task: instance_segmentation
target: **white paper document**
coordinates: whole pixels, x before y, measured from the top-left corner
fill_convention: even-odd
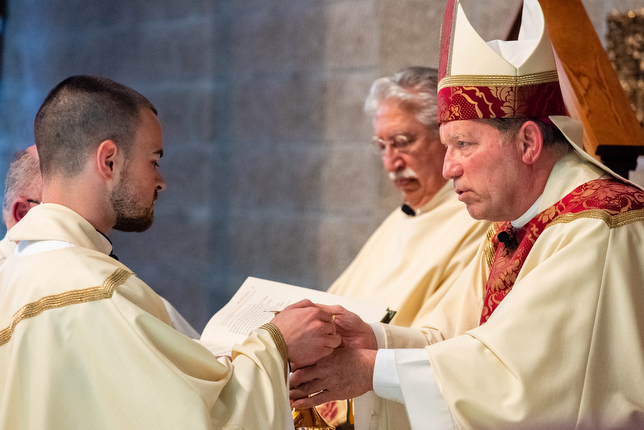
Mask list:
[[[200,339],[202,344],[217,356],[230,355],[233,345],[242,343],[253,330],[272,319],[275,315],[270,311],[280,311],[289,305],[304,299],[308,299],[315,303],[327,305],[340,305],[358,315],[367,323],[379,322],[387,313],[386,306],[377,305],[364,300],[353,299],[320,291],[257,278],[249,277],[225,306],[212,317],[204,329]]]

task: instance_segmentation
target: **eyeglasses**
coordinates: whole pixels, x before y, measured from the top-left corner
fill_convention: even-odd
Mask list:
[[[42,202],[35,200],[31,199],[27,199],[27,202],[32,203],[38,205]]]
[[[389,140],[380,139],[375,136],[372,140],[372,147],[375,153],[382,156],[385,154],[388,144],[392,149],[402,153],[406,153],[410,151],[412,146],[418,140],[414,137],[409,137],[406,135],[400,134],[394,136]]]

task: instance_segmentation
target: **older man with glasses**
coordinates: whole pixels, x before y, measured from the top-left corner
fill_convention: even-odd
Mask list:
[[[473,220],[453,191],[453,184],[442,177],[442,169],[445,147],[441,144],[436,119],[436,105],[437,73],[435,69],[420,67],[411,67],[390,76],[375,80],[364,109],[373,116],[375,133],[372,142],[374,151],[381,156],[383,165],[394,185],[402,192],[404,204],[393,211],[368,240],[355,259],[329,289],[331,293],[379,301],[397,312],[391,324],[408,327],[413,325],[415,320],[433,309],[459,274],[472,259],[489,224]]]
[[[367,298],[385,305],[397,312],[391,323],[406,327],[419,327],[427,314],[434,309],[460,274],[473,258],[489,226],[487,222],[473,220],[455,194],[452,182],[443,178],[442,171],[445,147],[441,144],[436,117],[437,70],[423,67],[410,67],[391,76],[378,79],[374,82],[365,104],[365,111],[373,116],[375,133],[372,142],[374,151],[381,156],[383,165],[390,178],[403,195],[404,204],[394,210],[370,237],[354,260],[328,290],[333,293],[358,298]],[[394,421],[399,429],[407,421],[403,405],[378,399],[372,404],[363,398],[356,401],[356,415],[367,414],[370,419]]]

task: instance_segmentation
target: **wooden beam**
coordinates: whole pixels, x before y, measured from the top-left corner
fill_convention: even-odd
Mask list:
[[[597,147],[604,146],[626,147],[631,146],[644,146],[644,134],[608,57],[595,31],[581,0],[539,0],[544,14],[547,28],[561,68],[559,71],[567,107],[573,116],[577,116],[583,122],[585,137],[585,150],[592,155],[598,155]],[[630,151],[623,151],[625,157],[636,159],[638,153],[644,152],[644,148],[634,148]],[[619,157],[619,151],[612,149],[612,158]]]

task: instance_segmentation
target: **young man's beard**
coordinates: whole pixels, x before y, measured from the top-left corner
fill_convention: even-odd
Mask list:
[[[115,224],[114,229],[125,232],[142,232],[147,230],[153,223],[154,213],[153,209],[145,214],[137,216],[128,216],[125,214],[117,212],[117,219]]]
[[[154,190],[154,199],[151,206],[144,208],[140,207],[132,190],[129,186],[127,175],[124,175],[118,187],[111,192],[110,200],[117,217],[114,229],[126,232],[142,232],[148,229],[152,225],[154,217],[154,202],[157,198],[157,190]]]

